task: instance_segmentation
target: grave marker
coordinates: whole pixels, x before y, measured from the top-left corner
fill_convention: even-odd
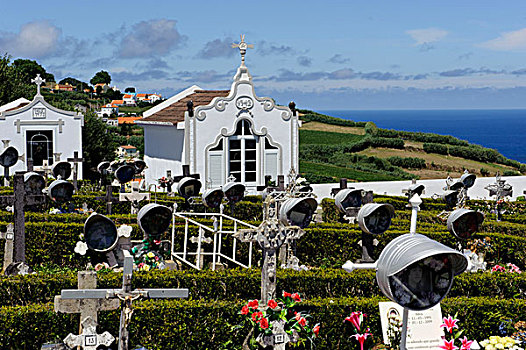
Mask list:
[[[14,231],[14,227],[12,223],[7,224],[7,228],[6,232],[0,232],[0,239],[5,239],[4,259],[3,264],[2,272],[3,274],[5,270],[13,261],[13,251]]]
[[[97,324],[91,317],[86,317],[82,322],[82,332],[78,335],[74,335],[70,333],[64,340],[64,343],[71,348],[76,346],[84,350],[97,350],[100,345],[109,346],[115,339],[109,332],[105,332],[99,335],[96,330]]]
[[[73,162],[74,163],[73,170],[73,185],[76,193],[78,190],[77,178],[78,176],[78,163],[82,163],[84,159],[83,158],[78,156],[78,151],[74,151],[74,155],[73,158],[67,158],[68,163],[69,162]]]
[[[150,198],[150,193],[140,193],[139,190],[139,183],[135,182],[134,181],[131,185],[131,192],[129,193],[120,193],[119,196],[119,200],[122,201],[130,201],[131,203],[131,214],[137,214],[137,213],[139,209],[139,202],[145,200],[149,200]]]
[[[112,193],[113,191],[113,186],[111,185],[106,185],[106,192],[104,197],[96,197],[97,200],[104,200],[106,203],[106,214],[111,216],[112,212],[112,204],[115,203],[120,203],[120,198],[118,197],[114,197]]]

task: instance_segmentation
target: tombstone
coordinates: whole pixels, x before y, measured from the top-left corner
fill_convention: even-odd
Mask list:
[[[129,201],[131,204],[131,214],[137,214],[137,213],[139,209],[139,202],[145,200],[149,200],[150,198],[150,193],[140,193],[139,190],[139,185],[136,181],[131,184],[131,193],[120,193],[119,196],[119,201]]]
[[[78,335],[74,335],[70,333],[67,337],[63,340],[66,345],[72,348],[77,347],[84,350],[97,350],[101,345],[108,347],[115,339],[109,332],[105,332],[99,335],[96,330],[97,324],[98,323],[88,316],[81,322],[82,328],[82,332]]]
[[[188,289],[155,289],[143,288],[132,290],[133,264],[133,259],[129,253],[125,251],[125,257],[123,273],[122,289],[94,289],[72,290],[62,290],[61,295],[62,299],[97,299],[122,300],[121,309],[121,315],[120,320],[118,350],[128,350],[128,340],[129,336],[127,326],[131,320],[132,312],[132,301],[141,298],[188,298]]]
[[[54,301],[54,311],[57,313],[80,313],[80,321],[82,321],[89,317],[96,323],[98,322],[98,311],[104,311],[114,310],[118,309],[120,304],[118,300],[114,299],[89,299],[85,300],[79,299],[64,299],[60,296],[56,295]],[[78,271],[78,289],[97,289],[97,275],[95,271]],[[82,324],[79,321],[79,333],[83,333]]]
[[[14,195],[0,196],[0,206],[14,206],[14,249],[13,262],[25,262],[25,220],[24,211],[26,206],[41,204],[45,202],[45,196],[42,194],[28,194],[26,191],[26,185],[24,179],[25,172],[16,172],[14,178]],[[34,181],[34,177],[27,180],[29,181]],[[29,186],[31,189],[33,186]]]
[[[113,191],[113,186],[111,185],[106,185],[106,193],[104,197],[96,197],[97,200],[104,200],[106,203],[106,214],[111,216],[112,212],[112,204],[115,203],[120,203],[121,201],[119,197],[114,197],[112,193]]]
[[[13,252],[14,230],[14,226],[11,222],[7,225],[7,229],[6,232],[0,232],[0,239],[5,239],[4,260],[3,262],[2,273],[4,273],[6,268],[13,262]]]
[[[74,156],[71,158],[67,158],[68,163],[69,162],[73,162],[74,163],[73,170],[73,185],[76,192],[78,191],[78,182],[77,184],[78,178],[78,163],[82,163],[84,159],[83,158],[78,156],[79,151],[74,151]]]

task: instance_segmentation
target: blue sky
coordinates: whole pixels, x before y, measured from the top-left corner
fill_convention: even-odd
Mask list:
[[[274,97],[280,104],[294,100],[300,108],[321,109],[418,109],[451,108],[526,108],[526,1],[294,1],[160,1],[156,2],[136,1],[29,1],[3,3],[0,25],[0,53],[9,53],[12,57],[35,59],[59,79],[70,76],[87,81],[100,69],[107,70],[120,90],[133,85],[143,92],[160,92],[167,97],[193,84],[209,89],[229,89],[233,74],[240,61],[238,52],[229,45],[239,41],[239,34],[245,34],[247,42],[256,46],[247,53],[247,65],[254,78],[257,95]]]

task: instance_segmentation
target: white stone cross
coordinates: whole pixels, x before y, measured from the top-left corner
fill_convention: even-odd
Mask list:
[[[54,303],[54,308],[55,312],[70,313],[80,313],[80,319],[81,321],[89,317],[96,323],[98,322],[98,311],[118,310],[120,304],[118,299],[64,299],[60,296],[55,296]],[[78,289],[97,289],[97,275],[95,271],[78,271]],[[79,332],[82,332],[82,327],[81,325]]]
[[[60,162],[60,160],[62,153],[60,152],[56,152],[58,153],[53,153],[55,162]]]
[[[44,171],[46,178],[49,177],[49,173],[50,174],[52,169],[48,164],[48,160],[43,160],[43,165],[41,167],[41,171]]]
[[[232,44],[232,48],[239,48],[242,59],[242,61],[241,65],[244,66],[245,64],[245,57],[247,49],[248,48],[254,48],[254,45],[250,44],[248,44],[244,41],[245,37],[244,33],[242,36],[241,34],[241,39],[240,43],[236,44]]]
[[[37,86],[37,96],[41,96],[41,92],[40,90],[42,83],[46,82],[44,78],[43,80],[40,76],[40,74],[37,74],[36,78],[31,80],[31,82],[36,84]]]
[[[140,193],[139,190],[139,183],[135,182],[132,182],[131,187],[131,193],[120,193],[119,196],[119,201],[130,201],[131,203],[131,214],[137,214],[139,205],[139,202],[145,200],[149,200],[150,198],[150,193]]]
[[[14,226],[11,222],[7,225],[7,229],[6,232],[0,232],[0,239],[6,239],[4,253],[4,258],[2,272],[13,262],[13,255],[14,233]]]
[[[116,339],[107,331],[99,335],[96,330],[97,324],[92,318],[88,316],[82,322],[82,331],[80,335],[75,335],[70,333],[64,340],[64,343],[68,346],[72,348],[77,346],[85,350],[96,350],[99,346],[103,345],[107,347]]]

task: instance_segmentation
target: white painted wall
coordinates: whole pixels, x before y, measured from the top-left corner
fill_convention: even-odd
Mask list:
[[[171,170],[173,177],[182,174],[182,170],[184,145],[184,129],[178,129],[174,126],[154,125],[144,125],[145,149],[145,153],[144,160],[148,167],[145,171],[145,179],[148,184],[156,184],[158,179],[166,175],[166,170]]]

